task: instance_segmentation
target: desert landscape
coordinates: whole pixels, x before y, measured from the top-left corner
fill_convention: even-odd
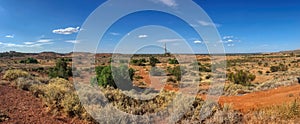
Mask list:
[[[0,0],[0,124],[300,124],[300,22],[300,0],[294,0],[137,0]]]
[[[207,92],[211,85],[211,80],[212,76],[210,59],[212,55],[196,55],[198,67],[194,74],[188,75],[189,79],[182,79],[185,68],[194,67],[186,64],[180,64],[173,55],[135,55],[130,59],[128,68],[129,77],[127,77],[130,83],[126,84],[143,89],[150,89],[144,90],[142,94],[148,95],[155,92],[158,95],[149,100],[138,100],[130,98],[120,91],[133,92],[138,92],[133,89],[121,89],[116,86],[115,82],[105,75],[114,75],[110,72],[113,54],[95,54],[95,64],[96,80],[92,78],[86,86],[96,86],[100,88],[111,104],[120,110],[127,113],[137,115],[145,115],[161,111],[172,101],[177,93],[190,90],[185,87],[182,87],[186,80],[192,80],[197,82],[198,88],[197,94],[189,112],[185,113],[177,123],[268,123],[272,122],[281,123],[298,123],[300,118],[299,97],[300,97],[299,70],[300,52],[296,51],[283,52],[263,54],[232,54],[226,55],[227,60],[226,79],[223,92],[219,99],[219,103],[212,103],[214,108],[209,116],[203,119],[200,118],[199,112],[206,98]],[[75,53],[63,54],[48,52],[33,54],[21,53],[12,51],[10,52],[1,53],[1,83],[0,87],[1,99],[1,112],[0,117],[2,123],[98,123],[89,114],[81,104],[74,89],[73,78],[80,77],[80,74],[75,74],[76,70],[83,70],[87,68],[77,68],[72,70],[72,56]],[[92,100],[95,105],[100,104],[101,100],[97,97],[97,93],[92,92],[86,95]],[[131,123],[132,120],[125,118],[119,122],[126,123]],[[127,76],[121,76],[125,79]],[[115,122],[113,119],[109,122]],[[144,122],[146,120],[138,120]]]

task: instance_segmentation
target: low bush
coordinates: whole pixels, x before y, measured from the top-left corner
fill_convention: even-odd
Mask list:
[[[33,58],[28,58],[24,60],[19,61],[21,62],[19,63],[30,64],[38,64],[38,60]]]
[[[212,66],[210,64],[206,64],[202,65],[202,63],[199,67],[199,71],[202,72],[211,72],[212,71],[212,67],[211,69]]]
[[[172,68],[169,68],[167,69],[168,73],[169,73],[175,76],[176,80],[179,81],[181,80],[183,74],[187,73],[186,72],[184,67],[182,67],[182,70],[180,66],[176,66]]]
[[[228,79],[234,83],[237,84],[246,85],[250,85],[252,81],[254,81],[256,77],[255,75],[250,73],[251,72],[240,70],[235,73],[229,73],[228,75]]]
[[[84,108],[81,104],[79,99],[77,95],[75,92],[73,85],[68,81],[62,78],[54,78],[49,81],[49,84],[43,85],[34,85],[31,89],[32,93],[33,91],[36,96],[41,96],[44,102],[44,103],[48,108],[51,113],[57,114],[61,114],[66,115],[70,117],[78,117],[82,119],[89,119],[90,117],[86,112]]]
[[[22,77],[26,78],[30,76],[30,74],[28,72],[20,70],[9,70],[7,71],[6,71],[3,77],[3,79],[10,81],[16,80],[18,78]]]
[[[77,95],[73,92],[71,93],[67,93],[61,101],[61,106],[63,107],[62,112],[66,114],[71,117],[76,117],[76,116],[83,119],[88,118],[86,111],[82,105],[81,105],[78,95]]]
[[[56,66],[54,67],[49,69],[49,70],[48,74],[50,78],[58,78],[56,77],[61,78],[68,79],[71,75],[72,77],[72,68],[70,67],[68,67],[67,61],[63,59],[59,59],[58,61],[57,59]]]
[[[245,119],[249,122],[260,123],[267,123],[271,122],[282,123],[296,123],[298,122],[294,120],[297,120],[300,116],[300,107],[299,100],[296,100],[292,102],[287,104],[288,103],[285,103],[281,105],[276,105],[268,107],[257,109],[252,112],[245,115]]]
[[[143,77],[139,75],[134,77],[136,78],[134,79],[139,79],[137,80],[142,79],[143,79]]]
[[[225,85],[224,90],[224,95],[237,95],[241,93],[242,92],[250,91],[249,90],[249,88],[240,84],[235,84],[229,83],[231,84]]]
[[[145,66],[146,60],[144,59],[138,59],[140,60],[133,59],[132,61],[131,59],[131,64],[138,66]]]
[[[171,59],[169,59],[168,62],[170,64],[179,64],[178,60],[175,58]]]
[[[44,89],[42,89],[44,93],[43,100],[45,104],[51,111],[52,112],[57,113],[61,110],[63,109],[63,105],[61,104],[66,95],[67,94],[73,92],[72,85],[67,80],[60,78],[56,78],[51,80],[50,80],[49,84],[42,88]]]
[[[92,80],[93,85],[96,81],[98,84],[99,86],[106,87],[112,87],[117,88],[117,86],[123,87],[130,87],[132,86],[132,82],[135,72],[135,70],[131,68],[128,68],[128,66],[122,65],[118,67],[106,66],[100,66],[96,67],[96,78]],[[96,80],[97,78],[97,81]],[[117,83],[119,84],[116,84]]]
[[[286,71],[288,70],[288,66],[287,66],[283,64],[279,64],[278,66],[271,66],[270,69],[271,72]]]
[[[167,80],[167,82],[171,82],[176,83],[177,81],[171,77],[170,76]]]
[[[29,78],[25,78],[21,77],[22,78],[18,78],[14,83],[15,86],[19,89],[20,89],[24,90],[29,91],[32,86],[35,85],[41,84],[41,82],[37,80]]]
[[[155,67],[157,63],[160,63],[160,61],[156,58],[152,56],[152,57],[149,58],[150,64],[152,67]]]
[[[209,79],[213,77],[212,76],[210,73],[209,75],[205,76],[205,79]]]

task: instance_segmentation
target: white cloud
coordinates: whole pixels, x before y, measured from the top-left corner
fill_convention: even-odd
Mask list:
[[[197,44],[201,44],[203,42],[199,40],[195,40],[194,43]]]
[[[174,0],[157,0],[160,2],[170,7],[176,7],[178,5],[176,1]]]
[[[232,47],[236,45],[234,44],[227,44],[228,47]]]
[[[224,36],[221,42],[224,43],[230,43],[239,42],[241,41],[237,38],[233,36]]]
[[[112,32],[109,34],[116,36],[120,35],[120,33]]]
[[[180,42],[185,40],[182,39],[162,39],[160,40],[156,41],[158,42]]]
[[[35,42],[42,43],[47,43],[53,41],[52,39],[41,39]]]
[[[76,44],[81,42],[77,40],[66,40],[68,41],[64,41],[66,42]]]
[[[4,44],[4,46],[11,47],[24,47],[25,45],[16,44],[12,43],[8,43]]]
[[[228,39],[227,42],[229,43],[234,41],[232,39]]]
[[[56,34],[62,34],[67,35],[79,32],[80,31],[80,27],[75,27],[77,28],[71,27],[67,27],[69,28],[59,29],[53,30],[52,32]]]
[[[198,23],[203,26],[211,26],[220,27],[222,25],[214,23],[213,22],[209,22],[201,20],[199,20]]]
[[[6,47],[12,47],[25,48],[29,48],[38,47],[49,44],[53,44],[53,42],[48,41],[50,42],[41,42],[35,41],[37,42],[25,42],[22,44],[8,43],[6,43],[0,42],[0,45]]]
[[[234,38],[234,36],[224,36],[223,39],[230,39]]]
[[[147,35],[139,35],[138,38],[147,38],[149,36]]]
[[[35,42],[24,42],[25,45],[30,45],[35,44]]]
[[[4,37],[9,38],[14,38],[14,35],[7,35]]]

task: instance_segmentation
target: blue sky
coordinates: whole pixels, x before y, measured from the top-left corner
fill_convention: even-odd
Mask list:
[[[199,6],[203,8],[213,21],[221,36],[226,52],[230,53],[261,52],[269,52],[299,49],[300,43],[300,0],[200,0],[194,0]],[[11,50],[23,52],[33,52],[52,51],[65,53],[73,51],[74,44],[81,42],[75,40],[78,33],[83,30],[82,25],[88,16],[99,6],[106,0],[0,0],[0,52],[10,51]],[[134,29],[149,25],[161,25],[177,31],[185,40],[195,52],[203,53],[207,52],[204,42],[201,38],[194,33],[192,27],[197,25],[190,25],[176,17],[169,14],[152,11],[145,11],[131,14],[118,21],[108,30],[98,46],[98,52],[112,52],[116,46],[122,39],[126,42],[129,40],[133,42],[138,42],[141,40],[154,41],[162,41],[157,43],[163,45],[164,41],[171,47],[180,47],[178,37],[171,37],[177,34],[166,36],[156,35],[170,32],[158,29],[154,31],[147,31],[137,30],[140,32],[134,32]],[[164,5],[167,7],[174,6],[178,6],[178,0],[156,0],[158,5]],[[204,21],[199,21],[198,25],[209,26],[212,24]]]

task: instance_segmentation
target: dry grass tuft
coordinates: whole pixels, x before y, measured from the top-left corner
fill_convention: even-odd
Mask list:
[[[18,79],[16,78],[24,77],[25,78],[30,76],[30,74],[28,72],[20,70],[7,70],[4,75],[3,78],[5,80],[12,81]]]

